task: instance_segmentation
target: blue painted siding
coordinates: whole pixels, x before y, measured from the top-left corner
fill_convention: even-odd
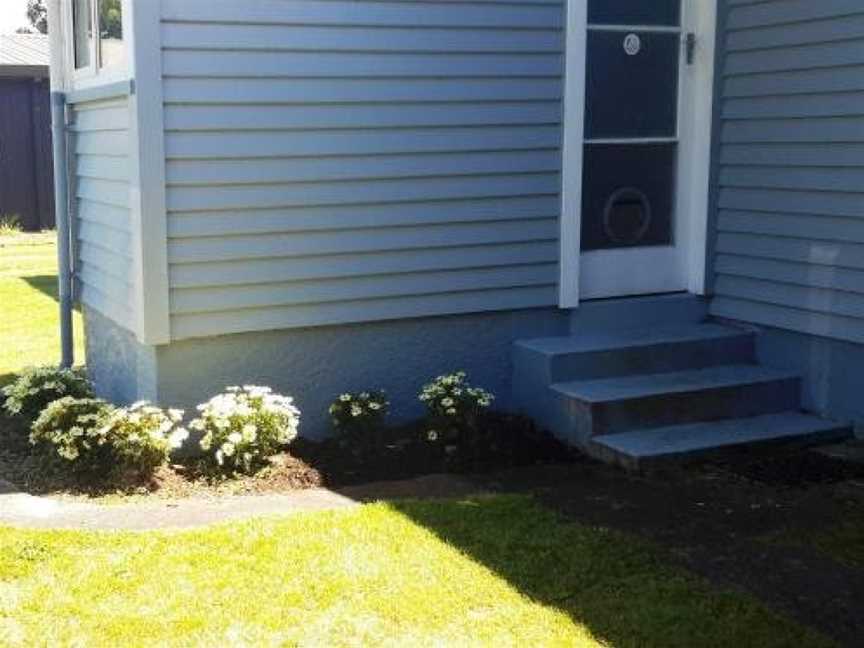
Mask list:
[[[79,299],[83,304],[119,324],[127,330],[134,330],[137,306],[132,237],[135,226],[130,208],[129,113],[128,98],[120,97],[75,103],[73,107],[74,122],[72,126],[72,183],[75,238],[74,242],[76,287]]]
[[[164,0],[162,29],[172,338],[179,339],[257,330],[545,306],[557,304],[563,27],[563,3],[555,0],[477,0],[472,2],[296,1]]]
[[[864,4],[859,0],[786,0],[780,1],[724,0],[726,21],[719,29],[726,49],[721,65],[719,184],[713,266],[715,297],[711,306],[712,314],[808,334],[864,343]]]

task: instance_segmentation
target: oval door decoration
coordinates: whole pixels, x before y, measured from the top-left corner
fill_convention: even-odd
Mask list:
[[[624,51],[630,56],[635,56],[641,51],[641,39],[636,33],[630,33],[624,38],[623,45]]]
[[[652,211],[649,199],[642,191],[634,187],[624,187],[613,192],[606,202],[603,212],[603,231],[610,242],[620,245],[635,245],[641,242],[647,233],[652,221]]]

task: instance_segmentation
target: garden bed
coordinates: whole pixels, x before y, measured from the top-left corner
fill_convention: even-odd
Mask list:
[[[722,459],[708,462],[706,466],[752,482],[781,487],[803,487],[822,484],[836,484],[853,481],[864,483],[864,464],[846,460],[811,450],[793,447],[773,447],[760,450],[748,448],[725,452]]]
[[[279,492],[323,486],[336,487],[378,481],[396,480],[437,473],[471,474],[529,465],[572,462],[581,457],[579,453],[563,444],[524,417],[494,412],[484,414],[479,434],[470,443],[456,444],[429,441],[420,422],[387,429],[365,444],[351,443],[335,438],[318,441],[299,438],[290,445],[288,451],[269,458],[268,465],[252,476],[238,475],[230,478],[216,477],[200,469],[193,458],[157,469],[152,477],[145,479],[127,475],[111,482],[94,482],[71,474],[50,470],[44,459],[32,453],[29,445],[19,442],[23,436],[12,421],[0,417],[0,478],[28,493],[72,497],[141,496],[178,497]]]

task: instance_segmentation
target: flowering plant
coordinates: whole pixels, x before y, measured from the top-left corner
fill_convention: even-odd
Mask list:
[[[483,389],[471,386],[464,370],[446,375],[438,376],[435,380],[425,385],[419,395],[419,400],[426,405],[428,421],[427,440],[434,442],[441,440],[456,439],[464,432],[475,428],[478,415],[492,404],[494,396]]]
[[[345,437],[361,441],[380,428],[389,411],[389,403],[383,391],[370,391],[372,392],[349,393],[342,393],[328,409],[336,431]]]
[[[188,436],[188,430],[178,426],[183,417],[183,411],[174,409],[163,410],[145,401],[140,401],[126,408],[115,409],[108,415],[98,432],[112,448],[117,464],[125,468],[135,469],[143,474],[150,474],[156,468],[166,463],[172,451],[180,448]]]
[[[101,429],[106,418],[111,412],[111,406],[101,399],[85,398],[78,399],[68,396],[53,401],[47,405],[32,426],[30,437],[31,443],[47,451],[49,455],[58,457],[68,463],[74,472],[99,472],[111,470],[112,465],[111,450]]]
[[[51,454],[67,462],[74,472],[98,474],[104,476],[126,469],[133,469],[147,474],[167,461],[171,450],[180,446],[187,435],[185,430],[176,426],[182,418],[182,412],[175,410],[164,411],[145,402],[139,402],[127,408],[115,408],[101,399],[79,399],[64,397],[49,404],[32,426],[30,442],[49,450]]]
[[[9,416],[19,416],[31,422],[37,418],[46,405],[55,400],[69,396],[76,398],[93,398],[93,391],[83,368],[59,368],[55,366],[25,368],[14,382],[4,387],[1,392],[5,398],[3,406]]]
[[[269,387],[247,385],[242,387],[230,387],[223,393],[198,406],[199,416],[190,423],[189,428],[204,433],[199,443],[205,454],[205,461],[217,470],[250,472],[269,456],[276,453],[280,447],[288,444],[296,438],[298,432],[300,413],[292,398],[273,393]]]

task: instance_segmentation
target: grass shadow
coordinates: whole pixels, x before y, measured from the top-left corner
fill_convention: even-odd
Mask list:
[[[59,299],[59,288],[57,275],[26,275],[21,277],[30,287],[56,301]]]
[[[554,512],[534,502],[526,508],[523,497],[479,497],[463,500],[460,515],[448,514],[446,502],[427,501],[393,502],[392,507],[503,579],[533,601],[566,613],[574,622],[587,628],[596,639],[615,646],[691,647],[696,646],[824,646],[832,643],[768,610],[749,595],[721,591],[677,567],[673,567],[661,550],[637,538],[604,528],[589,527],[565,521]]]
[[[30,287],[59,303],[59,289],[58,280],[56,275],[34,275],[32,276],[22,276],[21,279],[27,283]],[[78,313],[81,313],[80,304],[73,305],[73,310]]]

